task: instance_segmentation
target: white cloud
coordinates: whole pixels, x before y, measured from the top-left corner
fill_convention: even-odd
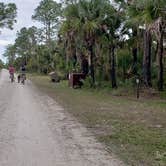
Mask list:
[[[0,38],[0,46],[6,46],[12,43],[11,41],[5,40],[1,40]]]

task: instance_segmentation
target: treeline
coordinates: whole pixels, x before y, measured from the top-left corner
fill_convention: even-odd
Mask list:
[[[0,60],[0,69],[4,68],[5,66],[2,60]]]
[[[8,3],[6,4],[2,2],[0,2],[0,34],[2,33],[1,30],[2,29],[4,28],[13,29],[13,25],[16,21],[17,9],[16,5],[13,3]],[[0,60],[0,69],[4,68],[5,66],[5,65],[1,59]]]
[[[100,86],[104,82],[110,82],[112,88],[117,88],[120,82],[124,82],[139,77],[145,86],[148,87],[157,86],[159,90],[163,90],[164,86],[165,54],[166,50],[165,48],[166,42],[163,41],[166,39],[166,0],[115,0],[110,2],[110,0],[65,0],[60,3],[58,3],[52,0],[42,0],[32,16],[32,19],[41,23],[41,28],[33,27],[28,28],[24,27],[17,33],[17,36],[14,44],[8,46],[4,55],[8,58],[8,63],[13,63],[18,69],[21,64],[26,64],[29,71],[46,73],[55,70],[64,75],[72,71],[79,72],[84,72],[88,73],[87,78],[92,86]]]

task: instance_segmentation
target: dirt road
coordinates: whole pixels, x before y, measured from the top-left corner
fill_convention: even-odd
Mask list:
[[[101,144],[97,142],[89,132],[71,116],[67,113],[52,99],[38,91],[33,86],[29,80],[24,86],[15,82],[11,84],[7,70],[2,70],[0,74],[0,166],[119,166],[124,165],[120,161],[106,152]]]

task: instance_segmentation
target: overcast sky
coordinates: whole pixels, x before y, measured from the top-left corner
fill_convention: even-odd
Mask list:
[[[30,27],[34,25],[37,26],[39,26],[39,23],[31,20],[31,16],[34,14],[34,10],[39,4],[41,0],[0,0],[0,2],[9,3],[15,3],[17,7],[17,22],[14,26],[14,30],[2,29],[0,29],[1,32],[0,37],[0,59],[5,60],[2,55],[4,53],[5,47],[9,44],[13,44],[16,37],[16,32],[20,30],[23,27]]]

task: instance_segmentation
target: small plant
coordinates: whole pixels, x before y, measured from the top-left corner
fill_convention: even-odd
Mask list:
[[[83,86],[83,87],[87,88],[91,88],[96,86],[94,84],[93,86],[93,81],[91,77],[89,76],[87,76],[85,80],[82,80]]]

